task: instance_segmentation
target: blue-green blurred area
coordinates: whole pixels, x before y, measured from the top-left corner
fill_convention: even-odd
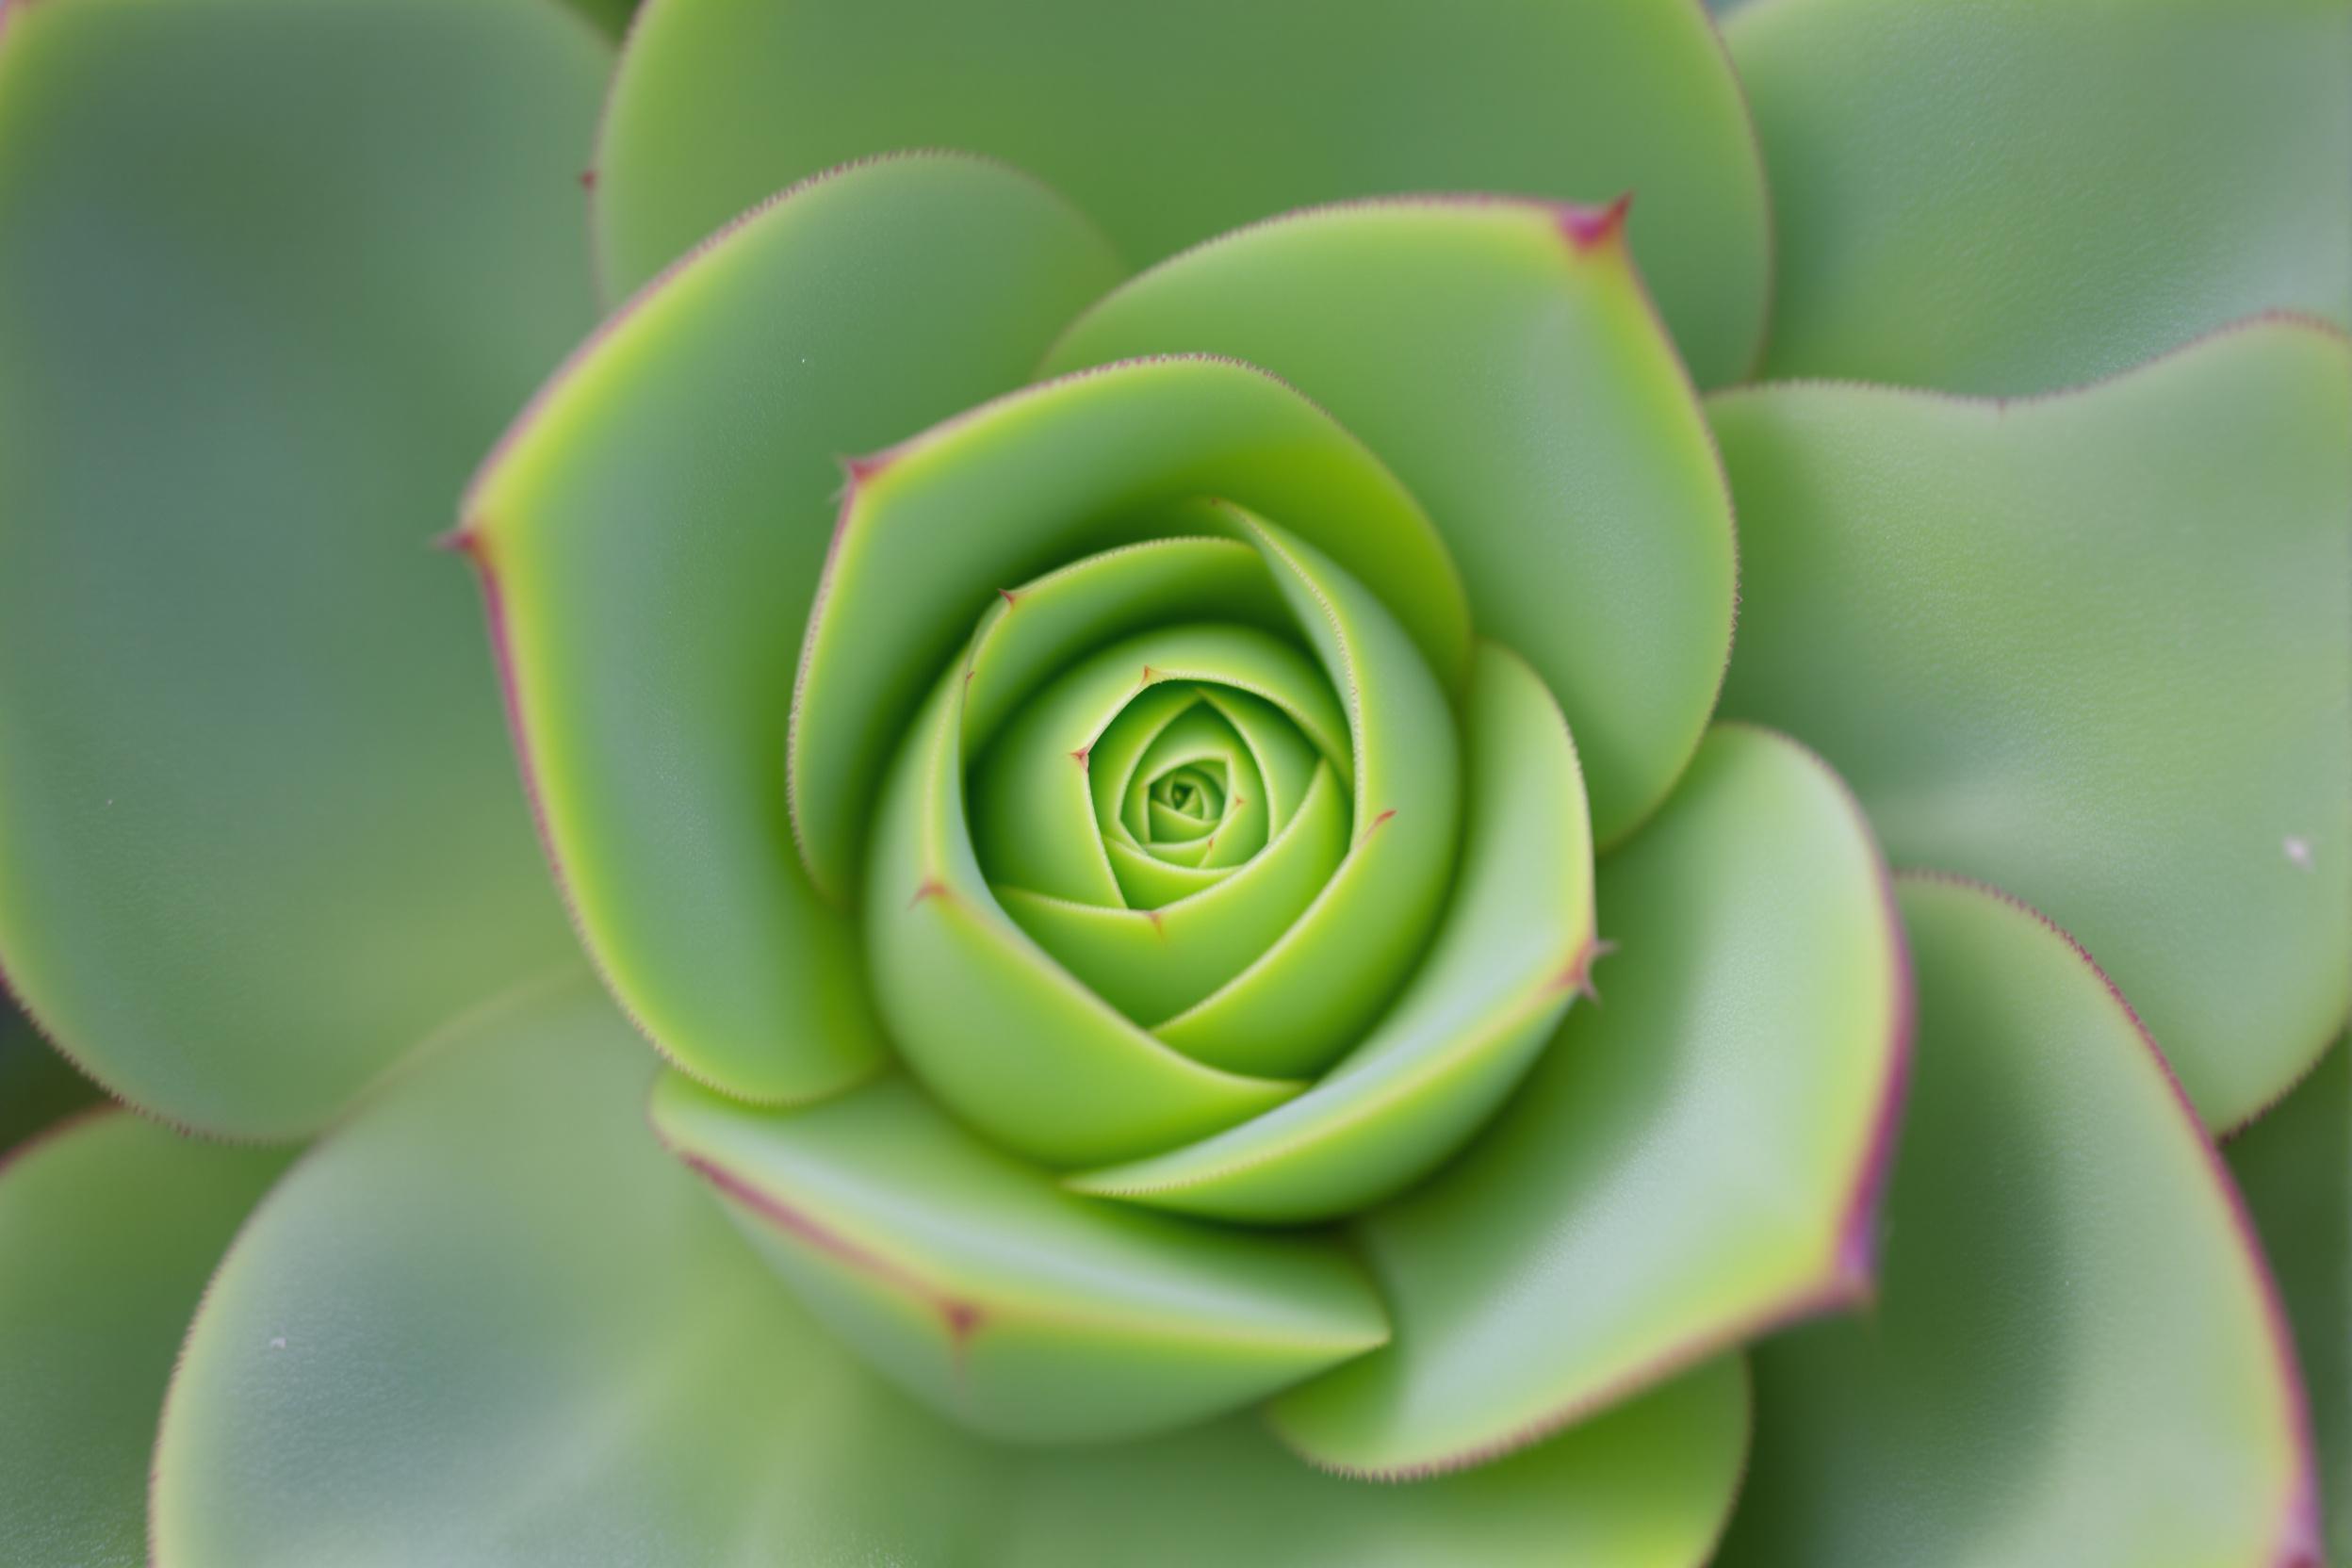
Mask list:
[[[24,1015],[0,998],[0,1155],[41,1129],[103,1097],[100,1090],[46,1044]]]

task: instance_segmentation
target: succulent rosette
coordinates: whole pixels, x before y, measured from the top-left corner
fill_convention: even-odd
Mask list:
[[[1752,0],[1724,31],[1692,4],[972,6],[654,0],[634,18],[543,0],[16,0],[0,10],[0,957],[58,1050],[138,1109],[68,1120],[0,1173],[0,1544],[40,1563],[2083,1564],[2317,1566],[2344,1528],[2352,1276],[2352,7],[2285,0],[1961,5]]]

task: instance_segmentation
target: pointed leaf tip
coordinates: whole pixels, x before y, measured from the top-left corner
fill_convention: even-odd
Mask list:
[[[1579,996],[1596,1006],[1600,1004],[1601,998],[1592,975],[1593,967],[1602,959],[1615,954],[1618,945],[1611,939],[1593,938],[1583,944],[1561,968],[1554,982],[1556,990]]]
[[[478,569],[486,571],[489,565],[482,526],[476,521],[471,520],[433,536],[428,542],[428,548],[461,557]]]
[[[1604,206],[1594,206],[1577,204],[1562,204],[1558,207],[1560,230],[1578,253],[1587,253],[1608,244],[1622,240],[1634,194],[1628,189]]]
[[[1390,1331],[1375,1292],[1353,1260],[1335,1242],[1250,1236],[1095,1203],[1065,1193],[1043,1172],[1002,1154],[962,1129],[904,1079],[888,1079],[798,1112],[757,1112],[671,1075],[656,1088],[651,1116],[665,1144],[725,1195],[747,1235],[810,1311],[860,1350],[876,1370],[951,1418],[1002,1440],[1058,1442],[1133,1436],[1247,1406],[1274,1390],[1385,1343]]]

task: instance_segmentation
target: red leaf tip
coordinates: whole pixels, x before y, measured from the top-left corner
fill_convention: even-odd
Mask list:
[[[887,452],[844,456],[840,460],[851,487],[869,482],[880,474],[890,464],[891,456]]]
[[[478,568],[486,567],[486,547],[476,525],[471,521],[432,538],[429,542],[430,547],[442,552],[462,556]]]
[[[1604,939],[1595,939],[1581,946],[1555,977],[1553,984],[1557,990],[1574,993],[1596,1005],[1600,1004],[1600,997],[1592,976],[1592,966],[1599,960],[1616,952],[1616,943]]]
[[[1558,207],[1560,230],[1578,253],[1589,253],[1622,237],[1629,212],[1633,193],[1627,190],[1607,205],[1599,207],[1564,203]]]

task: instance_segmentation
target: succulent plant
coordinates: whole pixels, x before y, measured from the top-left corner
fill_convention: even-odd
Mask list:
[[[56,1121],[0,1169],[0,1546],[24,1564],[1535,1564],[2294,1565],[2352,1550],[2352,1069],[2339,1038],[2352,1001],[2352,7],[2340,0],[1750,0],[1723,32],[1689,0],[1102,6],[1076,0],[654,0],[641,10],[540,0],[0,0],[0,959],[56,1047],[128,1106]]]

